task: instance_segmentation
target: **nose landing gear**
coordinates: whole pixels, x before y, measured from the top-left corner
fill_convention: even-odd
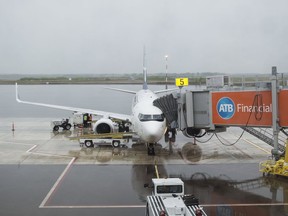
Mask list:
[[[154,148],[155,144],[153,143],[148,143],[147,146],[147,152],[149,156],[155,156],[155,146]]]

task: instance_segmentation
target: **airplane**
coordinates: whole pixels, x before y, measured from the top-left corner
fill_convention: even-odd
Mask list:
[[[19,96],[17,83],[15,84],[16,88],[16,101],[20,103],[26,104],[46,107],[65,110],[71,111],[79,113],[86,113],[96,115],[102,117],[93,125],[93,131],[96,133],[113,133],[115,129],[115,120],[125,122],[131,124],[131,128],[133,132],[137,134],[142,142],[146,143],[149,156],[150,155],[155,155],[154,146],[163,136],[167,130],[166,119],[162,111],[157,107],[153,105],[153,101],[158,98],[157,93],[161,93],[173,90],[174,89],[168,89],[152,92],[154,91],[149,90],[147,83],[147,72],[145,67],[143,67],[143,76],[144,80],[142,89],[136,92],[134,91],[119,89],[112,89],[114,90],[129,93],[134,95],[132,102],[132,111],[131,115],[128,115],[97,110],[64,106],[55,105],[21,100]]]

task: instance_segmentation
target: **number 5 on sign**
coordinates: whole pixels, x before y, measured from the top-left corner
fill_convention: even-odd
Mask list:
[[[176,86],[180,87],[184,86],[188,86],[188,78],[176,78]]]

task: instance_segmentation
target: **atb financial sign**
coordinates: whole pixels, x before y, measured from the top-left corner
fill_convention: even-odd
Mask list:
[[[272,126],[272,102],[271,91],[242,91],[240,92],[212,92],[212,120],[213,124],[217,125],[254,126]],[[279,108],[280,126],[288,126],[288,90],[283,90],[279,92]]]

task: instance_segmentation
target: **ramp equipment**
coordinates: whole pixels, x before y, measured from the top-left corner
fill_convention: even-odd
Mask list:
[[[129,142],[129,140],[133,138],[133,134],[131,133],[126,132],[122,132],[120,133],[116,133],[96,134],[88,134],[82,135],[75,137],[70,137],[71,140],[77,139],[79,141],[80,147],[83,147],[84,146],[88,148],[92,148],[96,146],[105,145],[112,145],[112,147],[116,148],[126,146]]]
[[[51,122],[51,126],[55,132],[59,130],[61,128],[63,128],[63,130],[70,130],[72,126],[70,122],[69,123],[69,119],[65,119],[61,120],[55,120]]]
[[[271,77],[269,81],[258,83],[253,87],[236,87],[230,86],[228,77],[222,77],[220,83],[217,78],[208,79],[207,88],[195,91],[188,90],[184,91],[181,87],[179,92],[165,96],[154,101],[154,105],[162,110],[168,122],[168,129],[173,128],[182,131],[185,136],[195,138],[203,136],[207,133],[216,133],[226,131],[226,127],[241,127],[245,131],[272,146],[273,148],[271,152],[273,160],[260,163],[260,171],[264,173],[288,176],[288,154],[286,158],[287,146],[282,144],[280,131],[287,136],[288,133],[284,130],[288,128],[288,89],[280,85],[277,74],[277,68],[273,65]],[[255,128],[270,128],[271,134],[266,134]],[[210,88],[208,85],[210,81]]]
[[[164,96],[163,96],[155,100],[154,99],[153,105],[161,109],[164,114],[169,125],[173,128],[174,127],[175,129],[177,125],[176,123],[178,119],[178,106],[176,98],[171,94],[168,95]]]
[[[199,200],[192,195],[184,195],[184,184],[182,180],[178,178],[159,178],[155,179],[152,179],[153,186],[153,193],[151,196],[147,196],[146,211],[146,216],[176,216],[174,215],[181,216],[207,216],[201,205],[199,205]]]
[[[248,87],[236,88],[232,86],[227,86],[223,76],[223,82],[219,82],[213,78],[208,80],[214,84],[204,89],[200,89],[196,91],[184,90],[180,88],[179,92],[160,98],[154,101],[154,105],[158,107],[163,111],[168,123],[168,128],[175,128],[183,132],[184,136],[195,138],[203,136],[207,133],[216,133],[226,131],[226,127],[240,127],[247,132],[253,135],[267,143],[273,147],[272,156],[277,159],[286,148],[279,142],[279,133],[288,127],[288,102],[288,89],[283,87],[280,88],[277,73],[277,69],[274,65],[272,68],[272,74],[269,81],[257,84],[255,87]],[[268,137],[256,131],[255,128],[272,128],[272,135]],[[218,83],[222,84],[218,87]]]
[[[241,127],[243,130],[247,132],[261,140],[269,145],[273,147],[274,145],[273,134],[269,133],[268,134],[266,129],[264,133],[264,130],[260,128],[246,127]],[[285,150],[285,141],[278,139],[279,143],[278,148],[281,152],[284,152]]]
[[[278,160],[269,160],[261,162],[260,161],[259,167],[259,171],[263,173],[263,175],[272,175],[283,176],[288,177],[288,138],[286,141],[285,150]]]

